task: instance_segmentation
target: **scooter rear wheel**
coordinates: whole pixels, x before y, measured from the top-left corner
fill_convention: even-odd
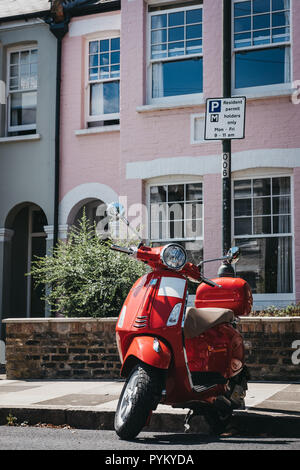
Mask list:
[[[151,411],[155,409],[160,399],[163,386],[162,376],[160,371],[145,364],[138,364],[132,371],[125,383],[120,396],[115,416],[114,424],[116,433],[121,439],[128,440],[132,439],[137,436],[140,431],[146,424]]]

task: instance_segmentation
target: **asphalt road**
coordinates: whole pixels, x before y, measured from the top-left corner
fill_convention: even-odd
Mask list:
[[[195,465],[200,450],[300,450],[300,439],[286,438],[271,438],[262,436],[254,437],[234,437],[218,438],[194,434],[152,433],[148,432],[140,433],[137,439],[129,442],[120,440],[113,431],[102,431],[40,427],[0,426],[0,450],[102,450],[103,463],[110,464],[126,463],[130,467],[134,468],[146,463],[156,463],[163,464],[162,460],[154,462],[156,452],[168,457],[169,452],[176,456],[183,452],[187,460],[189,451]],[[116,461],[117,455],[122,457],[122,451],[126,451],[127,458],[131,456],[139,456],[139,465],[135,465],[135,461],[126,460],[126,462]],[[178,462],[170,460],[163,463],[193,463],[185,461]],[[151,455],[154,461],[149,461]]]

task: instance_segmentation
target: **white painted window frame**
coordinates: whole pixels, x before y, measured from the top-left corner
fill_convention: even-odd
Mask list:
[[[295,255],[294,257],[295,249],[294,224],[294,179],[291,171],[279,171],[275,168],[269,168],[264,170],[248,171],[240,171],[232,175],[231,202],[231,211],[232,215],[231,220],[231,231],[233,239],[266,238],[272,238],[286,236],[290,236],[292,240],[292,264],[293,280],[292,293],[275,293],[253,294],[254,301],[257,301],[265,303],[273,303],[277,301],[281,301],[284,303],[294,302],[296,289],[295,284]],[[290,177],[290,183],[291,223],[291,232],[282,234],[282,233],[244,235],[235,235],[234,230],[234,181],[265,178],[275,178],[278,177]]]
[[[203,61],[203,42],[202,45],[202,53],[169,57],[157,59],[151,59],[151,18],[156,15],[163,14],[173,13],[195,9],[203,9],[203,4],[199,3],[198,5],[175,7],[159,11],[148,12],[147,21],[147,104],[158,105],[168,104],[179,105],[185,102],[188,103],[203,100],[204,92],[200,93],[179,95],[168,97],[152,98],[152,65],[155,63],[182,60],[195,57],[201,57]],[[202,42],[203,40],[203,29],[202,31]],[[203,15],[202,17],[202,26],[203,24]]]
[[[25,89],[10,90],[10,57],[12,53],[17,52],[30,51],[36,49],[38,52],[38,44],[36,43],[26,45],[22,46],[11,47],[7,49],[7,69],[6,74],[7,78],[6,95],[7,110],[6,117],[6,133],[27,131],[36,130],[38,124],[32,124],[16,126],[10,126],[11,118],[11,95],[15,93],[29,93],[36,92],[38,96],[38,83],[36,87]],[[38,71],[37,73],[37,79],[38,77]]]
[[[293,20],[292,16],[293,6],[293,0],[290,0],[290,41],[286,42],[271,43],[253,46],[249,46],[238,48],[234,48],[234,4],[237,3],[250,1],[248,0],[233,0],[232,5],[232,80],[232,95],[244,95],[252,97],[260,97],[287,94],[292,91],[293,63]],[[279,46],[290,47],[290,82],[262,86],[241,88],[235,88],[235,54],[241,51],[245,51],[274,48]]]
[[[99,34],[96,36],[91,36],[86,39],[86,50],[85,81],[86,83],[85,87],[86,91],[85,108],[86,109],[85,116],[86,127],[88,127],[88,123],[91,123],[101,121],[105,121],[120,120],[120,113],[115,113],[95,115],[90,115],[90,93],[91,85],[99,83],[104,83],[116,81],[120,84],[121,78],[121,69],[120,72],[119,77],[107,78],[108,79],[90,80],[89,77],[89,46],[90,42],[103,40],[120,38],[120,32],[112,31],[113,32],[105,31],[105,34]],[[121,53],[121,44],[120,46],[120,55]]]
[[[195,178],[180,176],[182,177],[178,177],[171,176],[167,178],[165,177],[160,177],[151,179],[147,184],[146,191],[146,199],[148,211],[148,225],[149,229],[148,238],[148,242],[159,243],[165,244],[166,243],[174,243],[177,241],[196,241],[196,240],[204,242],[204,219],[205,221],[204,212],[204,196],[203,192],[204,186],[202,177],[195,177]],[[193,237],[171,238],[153,239],[150,237],[151,233],[151,216],[150,195],[150,191],[151,187],[158,186],[167,186],[179,184],[187,185],[188,184],[194,184],[197,183],[202,183],[202,232],[201,236]],[[185,206],[186,198],[183,202],[184,206],[184,221],[186,221],[186,208]]]

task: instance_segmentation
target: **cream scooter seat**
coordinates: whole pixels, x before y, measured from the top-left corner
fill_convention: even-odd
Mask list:
[[[196,337],[200,335],[209,329],[219,324],[225,323],[229,323],[234,320],[234,315],[233,311],[229,309],[217,308],[202,308],[188,307],[186,313],[184,325],[184,335],[186,339],[190,339]]]

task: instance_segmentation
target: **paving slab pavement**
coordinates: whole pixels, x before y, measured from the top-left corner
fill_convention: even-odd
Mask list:
[[[75,428],[96,429],[113,429],[113,421],[118,399],[124,384],[123,380],[30,380],[8,380],[5,375],[0,375],[0,425],[7,424],[9,416],[15,418],[15,424],[21,424],[25,422],[30,424],[45,423],[56,425],[68,425]],[[292,383],[250,382],[246,397],[246,410],[234,412],[234,423],[241,433],[257,433],[287,437],[300,437],[300,383]],[[153,414],[150,425],[143,430],[169,432],[182,432],[187,409],[177,409],[164,405],[159,405],[157,409]],[[206,434],[210,432],[207,424],[203,418],[195,417],[191,422],[191,432],[198,432]]]

